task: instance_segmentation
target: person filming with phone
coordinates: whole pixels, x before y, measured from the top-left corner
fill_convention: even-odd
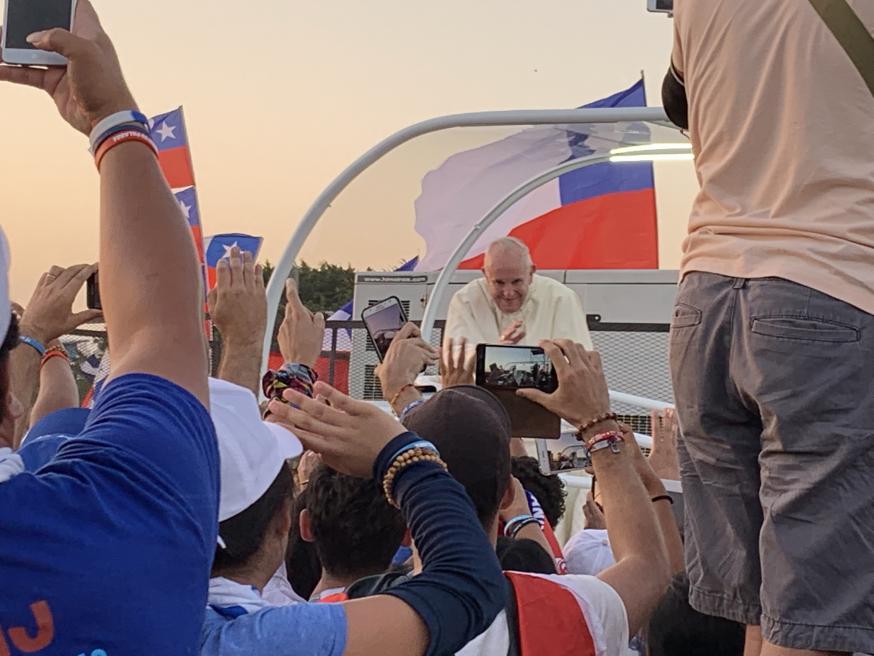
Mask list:
[[[544,339],[571,339],[591,349],[592,345],[585,314],[579,297],[564,285],[552,279],[537,275],[528,247],[520,240],[508,237],[492,243],[486,253],[482,278],[472,282],[460,290],[451,301],[444,333],[444,344],[451,339],[457,344],[464,338],[471,349],[478,344],[536,345]]]

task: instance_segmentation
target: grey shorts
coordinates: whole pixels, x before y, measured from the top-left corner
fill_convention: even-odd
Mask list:
[[[782,279],[734,279],[713,274],[692,273],[681,284],[671,330],[671,368],[682,433],[680,457],[686,507],[686,553],[693,605],[698,611],[761,627],[770,643],[797,649],[874,652],[874,316],[812,289]]]

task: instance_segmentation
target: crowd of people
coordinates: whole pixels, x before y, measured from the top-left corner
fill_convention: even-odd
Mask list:
[[[100,179],[100,260],[102,311],[73,312],[75,298],[97,265],[53,267],[43,275],[26,307],[11,304],[8,280],[10,249],[0,235],[0,327],[0,582],[0,655],[118,656],[122,654],[230,656],[591,654],[599,656],[789,654],[802,647],[849,651],[867,648],[870,611],[869,569],[862,569],[856,582],[833,580],[843,606],[825,616],[832,631],[784,618],[813,613],[824,592],[798,580],[821,581],[828,567],[792,568],[811,539],[810,520],[786,499],[788,486],[801,506],[823,486],[797,486],[808,440],[781,454],[743,442],[757,430],[783,435],[788,406],[814,401],[785,380],[779,394],[766,373],[740,379],[734,365],[751,367],[777,345],[747,344],[746,360],[682,380],[683,362],[700,350],[717,359],[728,339],[707,341],[698,324],[716,321],[704,297],[727,312],[736,305],[727,296],[755,287],[747,279],[694,272],[685,280],[671,338],[680,410],[653,414],[653,452],[645,458],[632,431],[613,415],[602,363],[583,330],[576,341],[553,333],[579,321],[579,301],[565,302],[562,320],[532,328],[542,303],[565,292],[539,278],[520,243],[503,239],[489,250],[485,274],[454,306],[461,327],[476,303],[497,307],[487,341],[518,344],[533,330],[549,332],[540,343],[559,381],[556,390],[520,389],[518,395],[541,405],[575,427],[588,455],[594,486],[583,507],[587,527],[562,546],[552,531],[569,509],[562,483],[517,449],[506,409],[487,389],[475,386],[466,346],[478,340],[460,327],[439,352],[409,323],[395,337],[376,373],[394,414],[347,396],[318,380],[314,367],[322,348],[325,318],[303,306],[295,282],[288,281],[286,313],[278,335],[284,366],[263,372],[260,349],[268,322],[262,268],[236,247],[220,263],[207,308],[223,343],[216,377],[210,377],[202,319],[202,279],[188,227],[160,170],[144,117],[126,83],[115,50],[88,0],[79,0],[74,33],[58,29],[30,36],[33,47],[63,54],[69,65],[50,69],[0,67],[0,79],[46,90],[69,125],[90,137]],[[105,321],[112,355],[110,373],[83,409],[61,336],[100,317]],[[808,315],[750,317],[754,334],[804,342],[814,333],[833,344],[856,343],[868,332],[855,324],[812,325]],[[812,452],[838,463],[844,487],[852,492],[872,450],[857,426],[838,453]],[[819,535],[823,544],[844,541],[838,556],[865,542],[872,529],[855,522],[871,511],[864,493],[847,508],[853,531]],[[668,86],[697,83],[700,72],[691,65],[683,21]],[[688,511],[683,535],[664,481],[683,477]],[[427,399],[415,385],[418,373],[440,361],[443,389]],[[763,459],[765,475],[735,466],[737,481],[725,483],[726,460],[746,454]],[[674,89],[697,133],[707,135],[697,101]],[[827,313],[829,299],[806,290],[805,307]],[[767,280],[789,303],[800,284]],[[724,425],[746,431],[738,444],[724,446]],[[705,181],[705,193],[722,194],[731,184]],[[762,560],[747,542],[762,535]],[[761,490],[767,512],[751,507]],[[760,387],[743,390],[739,382],[753,378]],[[762,615],[764,609],[781,608],[788,616]],[[713,16],[728,20],[724,4]]]

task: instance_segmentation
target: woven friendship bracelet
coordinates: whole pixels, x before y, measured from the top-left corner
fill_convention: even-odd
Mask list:
[[[586,443],[586,451],[591,455],[606,448],[610,448],[612,452],[616,454],[620,453],[620,445],[624,442],[624,438],[621,432],[617,431],[609,431],[609,432],[598,434]]]

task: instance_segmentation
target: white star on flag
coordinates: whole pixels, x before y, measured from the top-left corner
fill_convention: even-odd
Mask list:
[[[191,216],[191,212],[192,206],[189,206],[184,203],[185,202],[180,200],[179,203],[180,207],[186,218],[190,220]]]
[[[176,139],[175,131],[176,127],[169,124],[169,123],[165,122],[157,129],[156,133],[160,135],[162,143],[169,138]]]
[[[232,245],[228,246],[223,246],[223,247],[225,251],[224,257],[226,258],[230,258],[232,249],[236,248],[240,248],[238,242],[234,242]]]

